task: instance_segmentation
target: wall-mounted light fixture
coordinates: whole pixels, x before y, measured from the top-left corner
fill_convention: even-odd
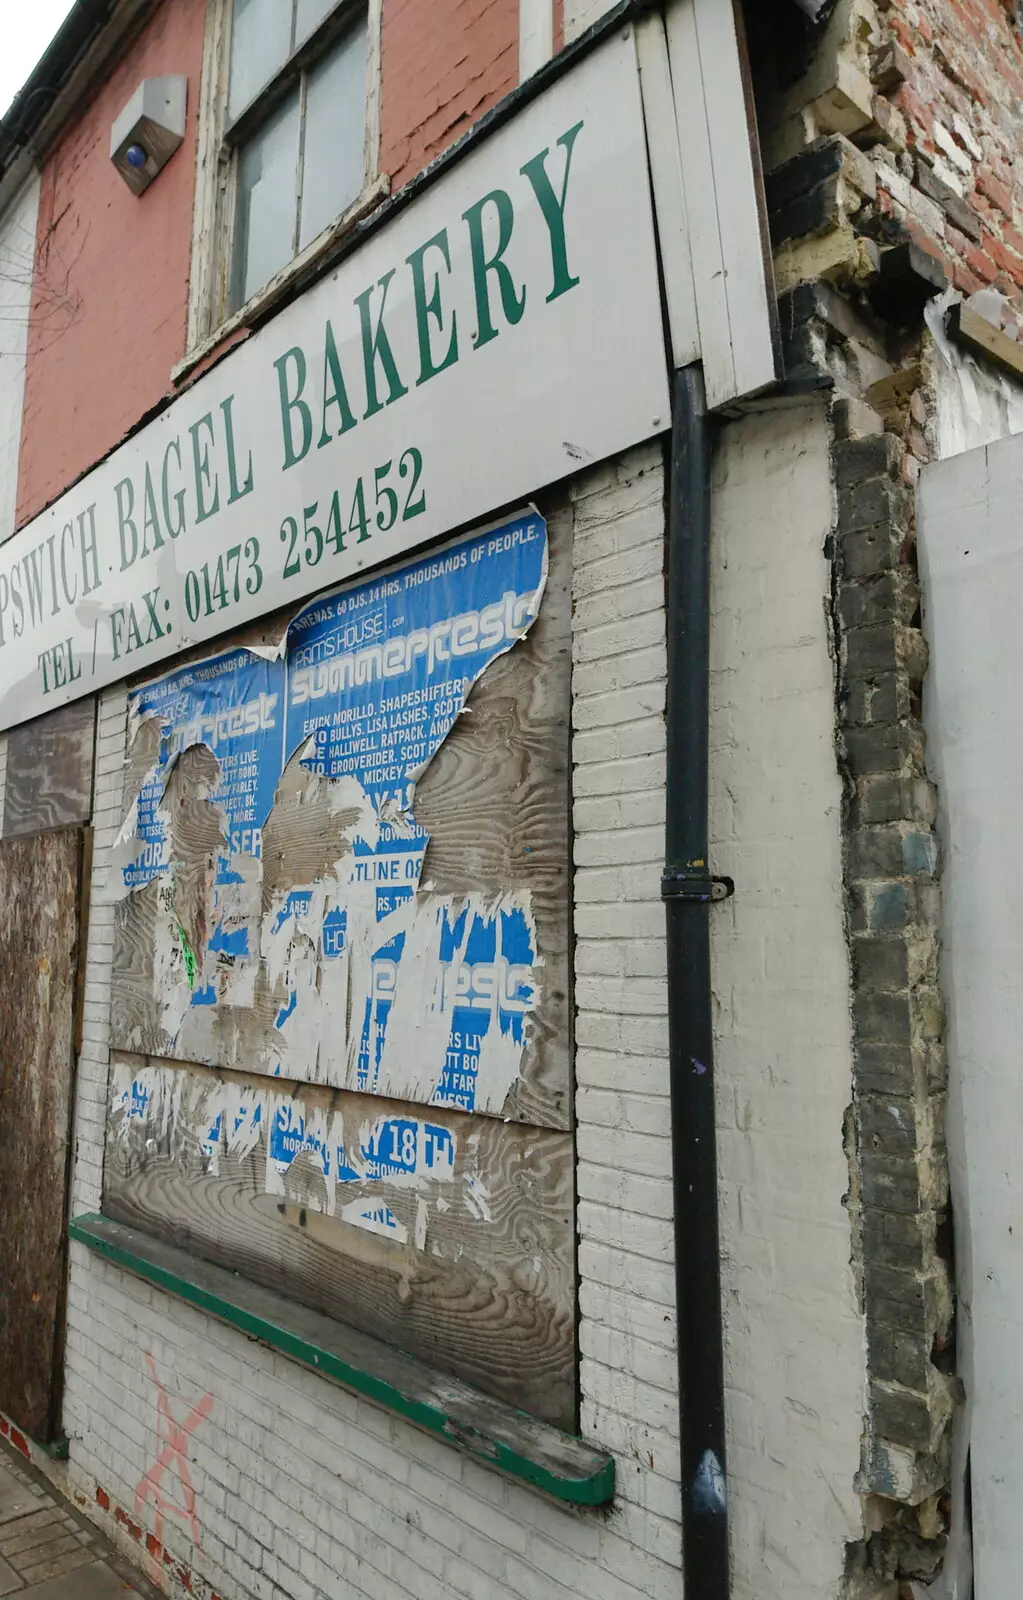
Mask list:
[[[114,123],[111,132],[111,161],[134,194],[141,195],[166,164],[183,141],[186,117],[187,79],[183,74],[144,79]]]

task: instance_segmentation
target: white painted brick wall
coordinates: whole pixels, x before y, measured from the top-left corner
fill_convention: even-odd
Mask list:
[[[841,792],[834,751],[835,691],[826,615],[829,575],[823,547],[833,521],[826,422],[815,407],[752,417],[725,428],[713,476],[711,821],[713,866],[736,879],[736,897],[712,913],[719,1152],[722,1176],[729,1468],[736,1600],[829,1600],[838,1594],[845,1541],[863,1537],[855,1491],[864,1404],[865,1343],[850,1262],[850,1222],[841,1200],[850,1180],[841,1134],[852,1087],[850,980],[843,916],[841,864]]]
[[[70,1277],[65,1427],[72,1440],[68,1480],[97,1516],[97,1483],[113,1500],[106,1527],[130,1548],[124,1517],[153,1528],[153,1507],[136,1508],[136,1488],[162,1448],[148,1354],[179,1421],[209,1392],[213,1409],[187,1442],[202,1540],[194,1549],[187,1518],[165,1512],[163,1539],[174,1559],[225,1598],[413,1600],[678,1600],[682,1594],[666,1002],[660,881],[664,795],[663,469],[660,448],[648,447],[592,472],[574,488],[574,757],[579,1326],[582,1431],[617,1453],[619,1495],[609,1516],[563,1509],[73,1246]],[[851,1076],[831,673],[824,610],[830,502],[823,423],[795,411],[726,428],[715,485],[713,784],[715,865],[738,879],[736,900],[714,911],[731,1478],[737,1600],[806,1600],[835,1594],[845,1540],[860,1535],[854,1485],[862,1410],[863,1350],[851,1275],[842,1122]],[[104,881],[120,817],[120,777],[109,757],[124,748],[125,695],[114,689],[101,699],[93,916],[86,1000],[89,1031],[79,1071],[73,1208],[93,1210],[100,1204],[112,916]]]

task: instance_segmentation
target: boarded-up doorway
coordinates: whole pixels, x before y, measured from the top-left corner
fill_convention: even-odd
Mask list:
[[[50,1442],[58,1428],[63,1332],[67,1190],[85,829],[69,827],[0,843],[0,1409],[38,1442]]]

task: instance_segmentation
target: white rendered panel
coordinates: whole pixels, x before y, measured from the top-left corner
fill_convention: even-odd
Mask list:
[[[943,840],[943,976],[948,1008],[949,1097],[948,1137],[954,1201],[959,1313],[959,1360],[967,1395],[976,1593],[994,1596],[1016,1594],[1023,1562],[1023,1530],[1017,1504],[1018,1465],[1023,1451],[1023,1373],[1018,1356],[1023,1333],[1023,1070],[1019,1043],[1023,1030],[1023,848],[1018,819],[1023,780],[1023,722],[1019,709],[1019,685],[1023,677],[1023,523],[1023,438],[1013,438],[926,467],[919,483],[919,545],[931,663],[924,687],[929,762],[938,786]]]

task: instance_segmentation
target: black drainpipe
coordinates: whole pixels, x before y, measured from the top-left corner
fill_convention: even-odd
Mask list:
[[[727,880],[711,878],[708,856],[709,567],[710,506],[708,425],[701,369],[697,365],[674,373],[668,522],[666,863],[662,884],[666,921],[680,1412],[684,1591],[689,1600],[727,1600],[730,1587],[725,1467],[725,1435],[709,924],[709,905],[731,892]]]

